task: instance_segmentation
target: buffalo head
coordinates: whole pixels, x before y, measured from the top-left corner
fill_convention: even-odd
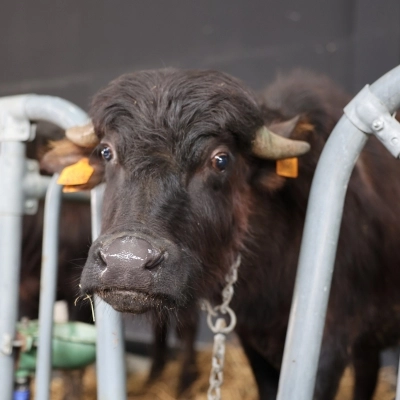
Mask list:
[[[95,96],[91,110],[94,132],[98,141],[97,149],[104,161],[104,179],[106,184],[101,235],[92,245],[81,279],[82,290],[86,293],[96,293],[118,310],[136,313],[144,312],[152,308],[167,309],[182,306],[201,296],[212,296],[220,286],[229,267],[243,249],[245,238],[249,233],[249,218],[252,212],[253,180],[261,165],[279,159],[299,156],[308,151],[309,146],[306,142],[292,140],[273,134],[265,125],[263,109],[255,95],[237,80],[225,74],[213,71],[187,71],[168,69],[140,72],[123,76],[112,82]],[[279,122],[273,125],[279,130]],[[292,125],[286,121],[282,126]],[[85,137],[85,143],[92,142]]]

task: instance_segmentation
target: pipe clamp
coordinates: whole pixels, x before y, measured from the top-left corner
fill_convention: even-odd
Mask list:
[[[400,154],[400,124],[390,113],[385,104],[370,91],[369,85],[366,85],[353,99],[344,109],[344,113],[353,125],[357,127],[361,131],[370,134],[374,134],[395,158],[399,158]]]
[[[18,141],[20,142],[31,141],[35,138],[36,124],[31,124],[29,120],[21,118],[17,118],[8,113],[6,109],[0,109],[0,142],[5,141]]]

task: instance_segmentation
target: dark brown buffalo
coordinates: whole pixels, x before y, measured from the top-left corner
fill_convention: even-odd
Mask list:
[[[91,308],[87,302],[76,301],[79,295],[79,279],[88,254],[91,241],[90,207],[89,203],[68,200],[62,202],[60,218],[57,299],[66,301],[68,307],[69,317],[72,321],[92,322]],[[41,256],[43,229],[44,203],[40,202],[38,212],[34,215],[24,216],[21,270],[20,295],[20,315],[32,319],[38,319],[39,307]],[[197,309],[191,310],[183,309],[178,315],[178,323],[176,331],[182,348],[181,370],[178,382],[177,395],[181,394],[186,391],[197,376],[196,358],[194,345],[197,331]],[[148,381],[155,381],[160,377],[168,360],[168,346],[167,339],[169,328],[169,319],[155,314],[152,320],[154,337],[152,349],[152,363]],[[59,141],[52,152],[46,154],[46,170],[53,172],[59,172],[64,167],[77,161],[83,156],[89,156],[92,150],[88,148],[84,150],[67,141]],[[54,139],[60,136],[57,130],[48,132],[46,126],[41,129],[41,134],[46,133],[45,137],[39,135],[35,142],[28,144],[27,157],[40,160],[44,155],[48,136]],[[75,399],[81,387],[76,387],[68,398]],[[93,178],[101,174],[101,166],[98,166]],[[69,157],[61,157],[67,153]],[[50,149],[55,145],[50,144]]]
[[[93,244],[81,278],[82,290],[86,293],[96,293],[119,311],[141,313],[151,309],[165,314],[177,308],[192,307],[201,297],[218,301],[226,273],[240,253],[242,258],[233,304],[238,320],[236,329],[252,367],[262,400],[275,398],[309,190],[318,158],[330,132],[342,114],[342,109],[348,100],[347,96],[327,79],[300,72],[279,79],[259,97],[233,77],[214,71],[187,71],[167,69],[125,75],[112,82],[95,96],[91,111],[95,132],[100,142],[98,149],[104,160],[106,186],[101,236]],[[400,221],[398,165],[375,140],[371,139],[356,165],[348,190],[314,398],[322,400],[333,399],[344,367],[352,360],[356,375],[355,400],[370,399],[375,387],[381,349],[397,342],[400,331],[400,278]],[[309,148],[304,142],[311,144],[311,151],[299,158],[299,178],[291,179],[276,175],[275,160],[305,154]],[[282,140],[270,134],[271,130],[292,140]]]

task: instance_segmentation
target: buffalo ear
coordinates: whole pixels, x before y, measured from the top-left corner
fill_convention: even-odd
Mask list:
[[[285,184],[287,179],[283,177],[276,174],[275,169],[272,167],[268,169],[259,170],[253,179],[253,185],[263,192],[267,192],[271,194],[279,191]]]
[[[274,122],[270,125],[268,127],[271,131],[283,137],[288,138],[292,137],[292,135],[299,121],[300,116],[298,115],[288,120],[279,122]]]
[[[295,117],[288,120],[276,122],[267,125],[266,129],[280,136],[285,140],[289,140],[292,142],[302,144],[295,147],[299,152],[296,157],[308,152],[311,148],[309,143],[305,140],[310,133],[314,131],[314,126],[305,118],[296,115]],[[284,186],[287,181],[286,177],[277,174],[276,162],[269,162],[271,163],[261,165],[256,175],[255,174],[254,184],[262,190],[272,193],[279,191]],[[285,159],[280,157],[277,162],[280,160],[285,161]],[[299,164],[301,165],[302,162],[300,157]]]
[[[51,174],[60,173],[64,168],[77,162],[81,159],[85,157],[89,157],[93,149],[85,148],[78,146],[67,139],[62,139],[58,141],[53,141],[49,142],[49,151],[45,153],[40,161],[40,165],[41,169]]]
[[[93,168],[93,172],[89,180],[84,184],[75,186],[75,190],[87,190],[91,189],[103,181],[104,173],[104,166],[101,159],[93,153],[93,147],[82,147],[75,144],[68,139],[62,139],[62,140],[50,142],[50,150],[46,153],[44,155],[40,161],[40,165],[41,169],[51,174],[60,173],[65,168],[77,163],[84,158],[88,158],[90,166]]]
[[[103,163],[95,162],[90,163],[88,158],[84,158],[76,163],[64,169],[61,173],[57,182],[65,187],[63,187],[63,192],[75,192],[92,189],[97,185],[102,182],[104,175],[104,167]]]
[[[67,129],[65,133],[66,138],[54,142],[50,142],[50,149],[43,157],[40,163],[42,170],[52,174],[59,173],[68,167],[68,178],[67,183],[60,183],[64,185],[64,191],[73,191],[88,190],[93,188],[103,180],[104,172],[104,166],[100,158],[92,152],[99,142],[94,130],[93,123],[90,121],[84,125],[76,126]]]
[[[300,117],[299,115],[285,121],[274,122],[268,125],[268,129],[285,138],[297,140],[304,140],[309,138],[309,134],[315,131],[315,126],[305,117]]]

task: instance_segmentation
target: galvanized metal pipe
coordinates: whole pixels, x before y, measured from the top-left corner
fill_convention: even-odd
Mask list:
[[[44,219],[43,244],[42,249],[42,261],[40,285],[39,322],[39,330],[36,375],[36,400],[49,400],[52,366],[52,349],[53,315],[54,303],[56,298],[58,263],[58,251],[59,221],[62,187],[57,184],[58,174],[55,174],[52,178],[46,194],[45,202]]]
[[[57,97],[31,94],[25,95],[12,96],[0,98],[0,110],[6,110],[9,115],[18,119],[32,121],[36,121],[41,120],[51,122],[64,129],[68,128],[75,125],[83,125],[88,121],[88,117],[86,113],[74,104],[66,100]]]
[[[97,395],[98,400],[122,400],[126,399],[126,377],[124,353],[124,338],[121,314],[115,311],[112,307],[96,296],[95,299],[96,324],[97,328],[96,366],[97,372]],[[94,240],[99,236],[101,229],[101,218],[103,189],[101,186],[91,190],[92,239]]]
[[[396,395],[395,400],[400,400],[400,360],[399,360],[397,372],[397,378]]]
[[[85,124],[88,119],[87,115],[81,110],[70,102],[51,96],[23,95],[0,98],[0,112],[2,119],[0,162],[0,185],[3,194],[0,198],[0,253],[2,260],[0,265],[0,391],[2,399],[12,400],[14,364],[12,345],[15,335],[17,317],[21,243],[21,229],[23,209],[24,193],[22,184],[25,171],[25,144],[21,142],[29,139],[29,129],[26,135],[27,122],[31,120],[43,120],[54,123],[65,129],[71,126]],[[41,346],[50,348],[51,340]]]
[[[15,183],[23,181],[25,162],[25,147],[23,143],[13,142],[13,133],[20,137],[14,140],[27,140],[28,136],[20,139],[21,135],[17,132],[10,132],[2,144],[0,156],[0,186],[7,195],[0,198],[0,252],[2,259],[0,266],[0,342],[0,393],[5,400],[11,400],[12,396],[14,362],[12,352],[12,340],[14,339],[17,316],[21,242],[21,221],[24,195],[22,186]],[[54,177],[48,192],[49,199],[46,203],[46,212],[43,273],[40,306],[40,342],[37,371],[37,400],[47,400],[51,367],[51,339],[53,308],[56,286],[57,245],[56,240],[58,234],[53,233],[56,229],[61,188],[56,185]],[[101,301],[97,307],[99,340],[98,347],[99,399],[126,399],[126,386],[122,324],[120,315]],[[56,97],[35,95],[23,95],[0,98],[0,111],[5,111],[7,115],[20,121],[43,120],[54,123],[64,129],[77,125],[85,124],[88,120],[87,114],[70,102]],[[26,183],[26,189],[32,194],[35,190],[40,192],[43,188],[34,188]],[[100,221],[101,207],[96,210],[94,221]],[[94,222],[95,233],[100,231],[99,225]],[[39,185],[43,184],[46,180],[40,180]],[[96,198],[97,188],[94,192]]]
[[[343,116],[333,131],[323,151],[316,170],[310,194],[297,274],[296,281],[279,385],[277,400],[311,400],[313,396],[327,306],[346,191],[353,167],[368,137]],[[371,91],[393,112],[400,107],[400,65],[371,85]]]
[[[0,198],[0,254],[1,258],[0,267],[0,393],[2,399],[11,400],[13,391],[13,384],[14,362],[12,347],[12,343],[15,337],[15,333],[18,310],[19,278],[20,271],[18,267],[20,263],[23,203],[23,188],[17,183],[22,182],[25,168],[25,144],[18,142],[0,143],[0,186],[2,194]]]
[[[343,205],[348,182],[356,160],[367,139],[367,135],[359,131],[344,117],[336,127],[326,145],[326,149],[320,159],[310,194],[309,204],[303,238],[288,330],[277,400],[311,400],[313,396],[315,377],[318,362],[332,275],[342,214]],[[318,179],[321,174],[317,176],[318,171],[323,171],[323,179]]]
[[[27,173],[25,177],[23,184],[24,196],[30,198],[41,199],[45,197],[47,190],[51,181],[51,176],[43,176],[39,174],[33,173]]]

